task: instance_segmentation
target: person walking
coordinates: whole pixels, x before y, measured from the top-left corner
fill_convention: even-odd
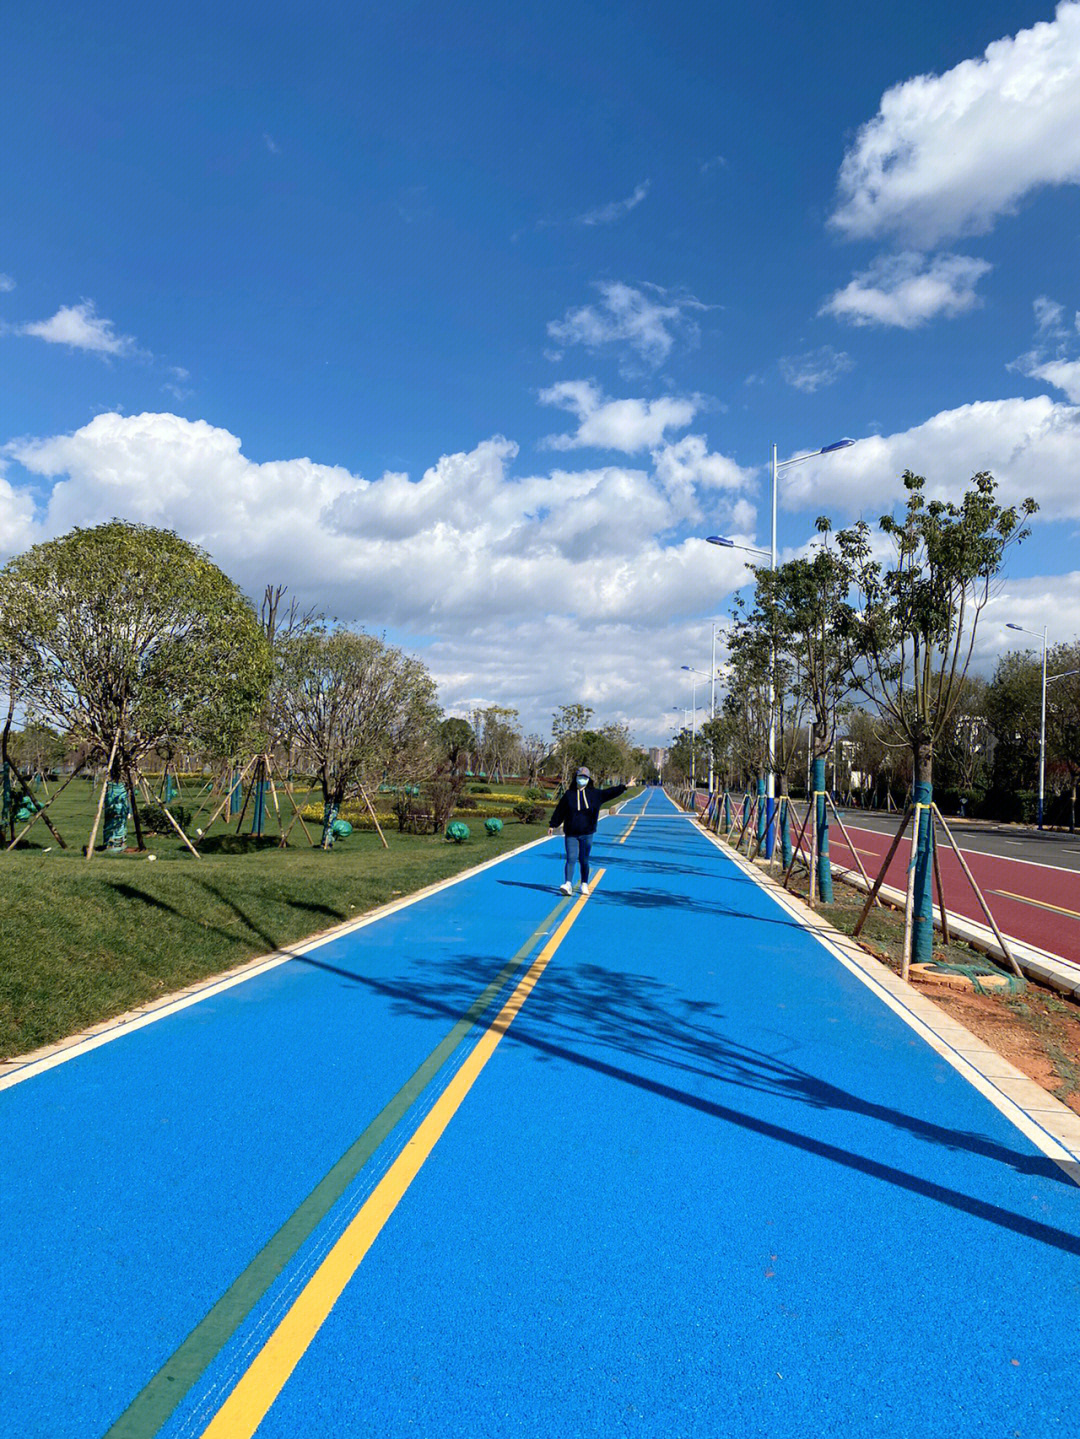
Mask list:
[[[575,864],[579,865],[581,878],[580,892],[586,896],[589,892],[589,865],[591,846],[603,804],[623,793],[628,786],[622,785],[602,789],[594,786],[589,768],[582,766],[576,772],[573,784],[566,790],[558,802],[550,820],[549,836],[559,827],[563,827],[565,850],[565,881],[560,887],[562,894],[571,895]]]

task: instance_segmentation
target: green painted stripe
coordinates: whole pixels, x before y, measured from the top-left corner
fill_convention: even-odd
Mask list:
[[[105,1434],[102,1439],[152,1439],[190,1389],[402,1118],[439,1072],[495,998],[539,942],[560,919],[573,900],[562,899],[403,1086],[277,1232]]]

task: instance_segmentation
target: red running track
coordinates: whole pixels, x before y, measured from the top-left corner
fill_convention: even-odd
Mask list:
[[[1080,964],[1080,872],[1063,869],[965,849],[961,837],[956,837],[964,856],[1003,934]],[[939,831],[939,858],[947,910],[985,925],[985,920],[971,887],[947,841]],[[845,826],[871,879],[875,878],[893,837],[849,822],[845,816]],[[886,883],[901,891],[905,890],[911,831],[910,824],[886,875]],[[834,864],[856,867],[835,819],[829,829],[830,857]]]
[[[965,860],[990,906],[996,922],[1005,935],[1076,963],[1080,963],[1080,872],[966,849],[960,836],[956,836]],[[939,833],[939,857],[947,910],[985,925],[985,917],[961,867],[944,836]],[[871,880],[876,877],[893,836],[849,822],[845,815],[844,824]],[[886,875],[886,883],[904,892],[911,834],[910,824]],[[835,865],[858,868],[835,820],[831,818],[829,832],[830,858]],[[704,796],[698,796],[698,809],[704,808]]]

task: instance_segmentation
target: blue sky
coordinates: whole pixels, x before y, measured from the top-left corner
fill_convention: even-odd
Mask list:
[[[990,665],[1012,618],[1064,640],[1080,632],[1080,274],[1080,4],[880,5],[546,5],[519,14],[497,5],[308,6],[60,7],[44,3],[9,16],[0,80],[4,149],[0,191],[0,554],[112,513],[171,526],[202,543],[252,593],[274,580],[341,617],[387,633],[425,655],[451,708],[492,701],[518,705],[527,729],[546,729],[554,705],[579,698],[657,741],[688,694],[679,665],[708,666],[710,626],[745,577],[739,557],[701,544],[714,531],[768,543],[764,463],[775,440],[783,457],[850,435],[857,447],[786,472],[779,538],[794,552],[823,510],[841,521],[888,508],[907,464],[954,497],[974,470],[991,468],[1009,499],[1033,492],[1043,510],[986,621],[979,662]]]

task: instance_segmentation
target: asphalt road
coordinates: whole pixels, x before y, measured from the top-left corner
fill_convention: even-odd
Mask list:
[[[564,900],[560,842],[550,839],[393,913],[56,1063],[0,1081],[4,1163],[0,1175],[0,1434],[6,1439],[225,1439],[584,1436],[690,1439],[1048,1436],[1080,1433],[1079,1188],[951,1051],[830,949],[655,790],[600,826],[593,894]]]
[[[1033,830],[1012,826],[997,826],[947,817],[947,822],[963,851],[1023,860],[1029,863],[1047,865],[1080,874],[1080,834]],[[856,823],[862,827],[893,835],[900,819],[900,815],[881,816],[869,811],[839,807],[845,823]]]

